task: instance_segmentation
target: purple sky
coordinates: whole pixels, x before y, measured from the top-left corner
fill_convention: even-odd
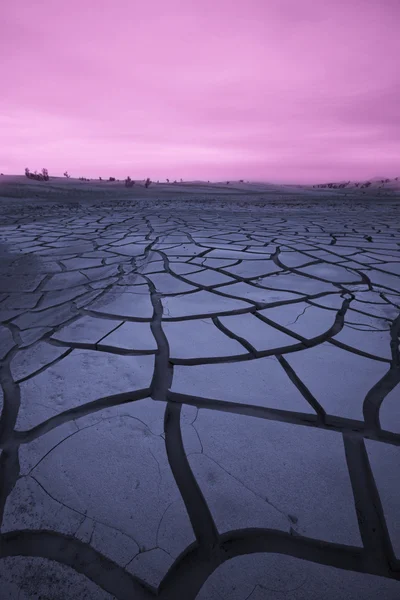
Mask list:
[[[249,179],[267,181],[302,182],[400,176],[400,0],[83,0],[37,0],[11,0],[2,5],[0,20],[1,91],[0,96],[0,172],[15,173],[48,167],[50,174],[62,174],[66,168],[72,176],[107,176],[161,179]]]

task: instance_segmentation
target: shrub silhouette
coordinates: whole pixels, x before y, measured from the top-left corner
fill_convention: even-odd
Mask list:
[[[150,178],[147,178],[144,185],[145,185],[145,188],[147,188],[151,185],[151,181]]]
[[[111,182],[115,182],[116,181],[115,177],[109,177],[109,181]]]
[[[134,182],[129,175],[125,180],[125,187],[130,188],[135,184],[135,180]]]
[[[70,178],[70,176],[66,170],[64,173],[64,175],[66,178]]]
[[[25,175],[27,178],[36,180],[41,181],[48,181],[49,179],[48,170],[43,168],[41,173],[37,173],[36,169],[33,173],[31,172],[30,172],[29,168],[25,168]]]

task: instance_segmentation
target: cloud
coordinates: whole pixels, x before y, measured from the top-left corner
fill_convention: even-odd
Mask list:
[[[76,1],[44,0],[39,4],[16,0],[3,8],[4,33],[0,41],[2,60],[0,110],[0,162],[16,172],[37,161],[54,171],[86,169],[89,176],[110,165],[117,176],[124,176],[130,163],[140,177],[148,172],[157,179],[168,167],[172,177],[232,178],[242,162],[242,177],[267,178],[275,176],[290,181],[330,174],[330,178],[354,177],[369,176],[371,170],[396,176],[400,154],[400,80],[397,57],[400,53],[400,43],[396,28],[400,15],[398,0],[319,0],[240,0],[233,5],[226,0],[172,0],[138,4],[125,0]]]

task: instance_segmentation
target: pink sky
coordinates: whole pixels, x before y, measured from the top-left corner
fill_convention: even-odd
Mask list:
[[[51,174],[62,174],[66,168],[72,176],[107,176],[161,179],[242,179],[299,182],[400,176],[400,0],[109,0],[12,0],[2,5],[0,19],[0,172],[21,174],[26,166],[39,170],[46,166]]]

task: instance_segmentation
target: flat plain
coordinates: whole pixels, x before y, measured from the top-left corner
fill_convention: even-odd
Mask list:
[[[320,190],[253,184],[174,184],[125,189],[121,183],[25,182],[23,178],[1,178],[0,191],[0,573],[3,599],[172,600],[319,600],[398,600],[400,593],[400,198],[397,192]]]

